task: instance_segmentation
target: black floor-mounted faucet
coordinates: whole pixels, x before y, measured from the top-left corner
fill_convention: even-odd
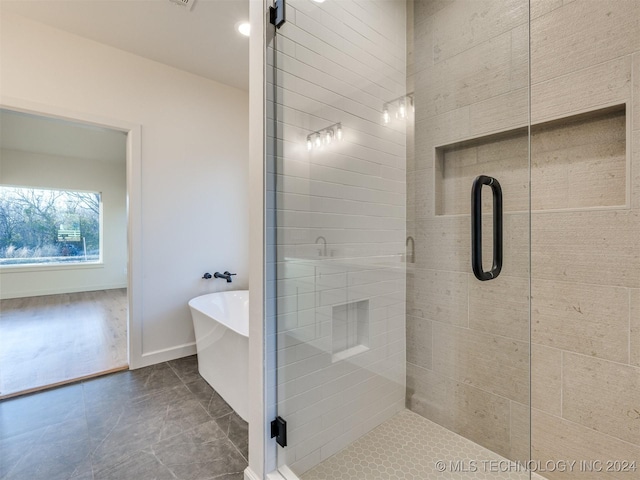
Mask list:
[[[227,283],[231,283],[232,282],[232,278],[231,277],[237,274],[233,273],[233,274],[228,271],[226,271],[223,273],[215,272],[214,275],[215,278],[221,278],[226,279]]]

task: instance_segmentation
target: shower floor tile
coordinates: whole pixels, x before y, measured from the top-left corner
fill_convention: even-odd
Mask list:
[[[302,475],[302,480],[395,480],[456,479],[473,480],[477,479],[498,480],[529,480],[529,471],[515,471],[516,465],[493,452],[423,417],[408,410],[404,410],[344,449]],[[531,479],[544,480],[541,476],[534,474]]]

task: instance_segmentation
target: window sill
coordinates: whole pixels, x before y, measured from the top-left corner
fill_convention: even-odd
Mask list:
[[[104,268],[104,262],[94,262],[92,263],[83,263],[63,264],[47,265],[43,264],[31,265],[4,265],[0,266],[0,274],[11,273],[41,272],[44,271],[68,270],[87,269],[91,269]]]

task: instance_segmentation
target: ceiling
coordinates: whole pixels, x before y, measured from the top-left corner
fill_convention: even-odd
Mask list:
[[[126,133],[118,131],[67,121],[41,116],[0,109],[0,148],[14,150],[65,157],[71,157],[86,160],[115,162],[124,164],[126,160]]]
[[[168,0],[0,0],[0,6],[3,12],[11,12],[71,33],[84,37],[244,90],[248,90],[249,78],[249,39],[236,32],[236,24],[249,19],[249,0],[196,0],[191,11]]]

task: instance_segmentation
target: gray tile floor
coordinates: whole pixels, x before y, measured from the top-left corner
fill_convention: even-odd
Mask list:
[[[229,480],[242,479],[248,456],[247,425],[197,373],[197,357],[193,356],[137,370],[122,372],[34,394],[0,402],[0,480],[205,480],[212,479]]]

